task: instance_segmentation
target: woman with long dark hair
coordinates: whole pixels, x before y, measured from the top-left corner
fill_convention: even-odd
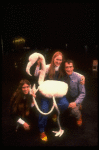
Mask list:
[[[24,79],[25,80],[21,80],[17,89],[14,93],[11,99],[10,104],[10,111],[11,117],[15,120],[16,124],[17,127],[21,126],[22,127],[26,130],[30,130],[30,124],[31,120],[29,119],[31,114],[31,112],[30,114],[31,108],[33,105],[32,95],[30,95],[30,82],[28,80]]]

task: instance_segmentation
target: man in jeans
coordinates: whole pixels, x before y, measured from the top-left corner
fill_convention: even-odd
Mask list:
[[[64,79],[63,77],[64,82],[68,83],[68,92],[66,96],[67,100],[69,101],[69,105],[68,108],[70,111],[71,115],[72,115],[76,118],[77,122],[77,125],[80,126],[82,125],[82,118],[81,111],[80,107],[81,109],[81,104],[85,97],[85,87],[84,83],[82,86],[81,81],[80,83],[82,77],[81,74],[78,73],[73,71],[74,69],[73,61],[71,60],[67,60],[64,62],[65,74]],[[85,79],[84,80],[85,82]]]

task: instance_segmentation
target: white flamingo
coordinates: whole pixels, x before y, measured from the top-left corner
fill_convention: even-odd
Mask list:
[[[41,60],[41,67],[42,65],[41,69],[42,68],[39,75],[38,83],[39,85],[37,89],[35,87],[35,83],[32,89],[31,90],[31,95],[34,91],[35,95],[36,93],[39,89],[39,92],[43,95],[48,98],[52,98],[53,102],[53,105],[50,111],[47,113],[42,112],[39,108],[37,103],[35,99],[35,97],[33,97],[33,100],[36,107],[39,112],[43,115],[47,115],[51,113],[53,111],[54,107],[55,107],[58,112],[57,122],[58,122],[59,127],[59,131],[51,131],[55,133],[55,136],[57,136],[61,137],[64,132],[64,130],[62,130],[59,119],[60,112],[57,105],[55,98],[56,96],[56,98],[60,98],[66,95],[66,94],[68,90],[68,86],[65,82],[52,80],[48,80],[44,81],[45,74],[46,70],[46,66],[45,59],[43,55],[39,53],[32,53],[34,54],[30,55],[28,65],[27,63],[26,72],[30,75],[31,75],[30,72],[30,67],[39,59],[37,58],[41,58],[42,62]]]

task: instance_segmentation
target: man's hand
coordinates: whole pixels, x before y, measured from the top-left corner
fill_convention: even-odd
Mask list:
[[[85,83],[85,78],[86,77],[82,76],[80,82],[80,84],[84,85]]]
[[[26,130],[30,130],[30,126],[25,122],[23,125],[24,129]]]
[[[76,103],[75,102],[71,102],[68,107],[68,108],[72,108],[72,109],[76,107]]]

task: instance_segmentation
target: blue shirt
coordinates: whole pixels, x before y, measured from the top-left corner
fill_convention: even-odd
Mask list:
[[[70,78],[70,90],[69,88],[70,92],[70,97],[71,99],[75,99],[76,104],[78,104],[82,103],[83,100],[85,96],[85,85],[81,85],[80,83],[82,75],[76,72],[74,72],[69,76]],[[64,78],[64,82],[66,82],[67,78],[67,74]]]

